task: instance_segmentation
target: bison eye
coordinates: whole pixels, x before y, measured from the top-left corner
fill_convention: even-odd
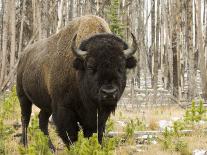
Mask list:
[[[119,68],[116,70],[120,73],[123,73],[123,68]]]

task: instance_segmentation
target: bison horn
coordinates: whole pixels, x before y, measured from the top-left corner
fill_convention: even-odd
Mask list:
[[[81,50],[76,47],[76,43],[77,33],[73,38],[71,47],[73,54],[77,56],[78,57],[82,57],[83,58],[87,55],[87,51],[85,51]]]
[[[137,48],[137,42],[135,36],[134,37],[133,33],[131,33],[133,41],[131,47],[123,51],[126,58],[129,58],[130,57],[136,52]]]

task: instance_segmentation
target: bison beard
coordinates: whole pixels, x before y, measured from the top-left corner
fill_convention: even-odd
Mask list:
[[[137,48],[136,39],[132,34],[133,43],[130,48],[123,40],[112,34],[107,24],[103,19],[96,16],[85,16],[76,19],[68,24],[69,25],[58,33],[44,40],[42,40],[28,47],[21,56],[17,71],[17,94],[20,102],[22,119],[22,143],[27,146],[27,129],[30,119],[32,103],[40,108],[39,119],[39,127],[49,138],[48,129],[48,120],[51,114],[52,114],[59,135],[67,146],[77,140],[77,135],[79,130],[78,121],[83,128],[84,136],[89,137],[98,130],[98,139],[101,144],[106,122],[110,114],[114,111],[126,85],[126,69],[133,69],[136,65],[136,61],[133,55]],[[55,148],[49,139],[49,146],[55,151]]]

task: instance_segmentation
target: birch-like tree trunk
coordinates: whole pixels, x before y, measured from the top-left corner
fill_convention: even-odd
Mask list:
[[[76,0],[76,6],[77,10],[76,8],[77,12],[77,17],[81,16],[81,4],[80,0]]]
[[[19,38],[18,54],[18,58],[19,58],[22,51],[23,41],[23,32],[25,17],[25,6],[26,0],[23,0],[22,12],[21,19],[20,33]]]
[[[167,58],[167,33],[166,35],[168,27],[166,8],[166,3],[165,1],[161,1],[161,68],[163,75],[162,80],[164,84],[164,88],[168,89],[167,88],[168,78],[168,70],[169,68]]]
[[[61,0],[60,3],[58,11],[58,22],[57,31],[58,33],[61,28],[63,23],[63,10],[64,0]]]
[[[4,8],[3,23],[3,38],[2,43],[3,41],[2,46],[2,55],[1,70],[0,81],[0,85],[1,87],[3,83],[6,75],[7,66],[6,65],[7,59],[7,55],[8,51],[7,53],[8,36],[9,20],[9,16],[10,10],[9,5],[10,7],[10,0],[5,0],[4,3]]]
[[[16,43],[16,36],[15,38],[16,34],[16,13],[15,0],[11,0],[10,5],[11,10],[10,13],[10,21],[11,37],[11,45],[10,60],[10,72],[14,70],[13,69],[15,63],[15,59]],[[14,79],[13,75],[11,79]]]
[[[37,17],[37,11],[36,4],[36,0],[32,0],[32,4],[33,16],[33,36],[37,30],[37,22],[38,24]]]
[[[158,59],[159,43],[159,38],[160,22],[160,0],[157,0],[157,1],[156,5],[157,3],[156,10],[157,10],[156,13],[157,11],[156,16],[157,20],[156,21],[156,32],[155,30],[156,36],[156,42],[153,44],[155,44],[154,47],[155,45],[154,52],[154,56],[153,54],[154,58],[153,73],[153,81],[154,97],[154,102],[156,102],[157,90],[158,74]]]
[[[2,50],[2,44],[3,30],[3,6],[4,8],[3,4],[4,6],[3,1],[4,0],[0,1],[1,10],[0,11],[0,50]],[[0,51],[0,62],[1,60],[1,54],[2,54]]]
[[[173,9],[172,15],[173,19],[172,34],[172,44],[173,60],[173,95],[177,98],[179,99],[179,86],[178,69],[179,67],[178,60],[179,62],[178,51],[179,53],[178,48],[179,42],[178,44],[178,39],[180,32],[179,34],[180,28],[179,30],[180,18],[180,4],[179,0],[175,0],[177,1],[173,1],[172,6],[172,11]]]
[[[188,54],[188,63],[189,67],[188,76],[188,99],[192,100],[195,96],[195,77],[194,62],[194,58],[193,41],[193,14],[192,9],[193,11],[192,2],[193,4],[192,0],[186,0],[186,16],[187,20],[186,31],[186,43]]]
[[[37,29],[39,36],[38,38],[39,40],[42,39],[42,27],[41,14],[41,4],[40,0],[38,0],[36,1],[37,15]]]
[[[167,88],[171,90],[172,90],[173,73],[173,65],[172,58],[173,60],[172,51],[171,45],[170,45],[172,41],[171,42],[172,36],[171,32],[172,26],[172,22],[171,17],[172,17],[171,13],[172,14],[171,10],[172,10],[170,1],[168,0],[167,2],[166,11],[167,17],[166,32],[167,34],[166,39],[167,37],[166,41],[167,39],[166,44],[166,52],[168,67],[168,79]]]
[[[143,46],[144,48],[144,34],[145,36],[144,31],[144,2],[142,2],[138,0],[136,2],[136,7],[138,10],[136,11],[137,21],[137,31],[136,29],[137,33],[137,38],[139,42],[139,50],[137,54],[137,70],[136,74],[138,75],[136,75],[137,83],[138,87],[140,87],[140,74],[141,66],[140,68],[141,62],[141,54],[144,49]]]
[[[49,34],[48,31],[49,24],[48,17],[49,17],[48,12],[48,0],[42,0],[41,3],[41,17],[42,31],[42,35],[41,33],[42,38],[47,38]]]
[[[197,8],[197,25],[198,27],[197,31],[198,43],[198,50],[200,54],[200,65],[199,63],[201,74],[202,84],[202,88],[203,98],[206,99],[207,99],[207,75],[205,61],[205,50],[203,44],[204,46],[204,42],[202,30],[201,13],[201,2],[200,0],[196,0]]]
[[[154,62],[153,59],[154,61],[155,46],[155,0],[152,0],[151,3],[151,11],[152,9],[151,14],[151,44],[149,56],[149,62],[151,63],[150,66],[150,71],[152,75],[152,86],[154,89],[154,71],[153,73],[154,69],[153,71],[154,66]]]
[[[73,18],[73,14],[74,8],[73,10],[74,6],[73,7],[74,3],[74,0],[70,0],[69,3],[69,20],[70,22]]]

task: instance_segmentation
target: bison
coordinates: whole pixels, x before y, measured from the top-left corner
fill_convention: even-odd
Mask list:
[[[73,142],[77,140],[77,136],[80,124],[83,130],[85,137],[89,137],[94,133],[98,131],[98,140],[101,143],[104,130],[107,119],[111,113],[115,110],[118,101],[122,95],[126,85],[126,70],[136,67],[136,60],[133,55],[137,49],[136,40],[132,33],[133,42],[130,48],[122,39],[111,33],[108,24],[102,18],[95,16],[89,15],[74,19],[64,29],[48,38],[37,42],[26,48],[20,59],[17,70],[17,82],[16,89],[21,108],[22,132],[22,141],[25,146],[27,145],[27,129],[30,119],[32,104],[34,104],[40,109],[39,118],[39,126],[41,130],[45,135],[49,136],[48,131],[48,118],[52,115],[58,134],[66,145],[68,146]],[[49,141],[50,148],[55,149],[50,140]]]

